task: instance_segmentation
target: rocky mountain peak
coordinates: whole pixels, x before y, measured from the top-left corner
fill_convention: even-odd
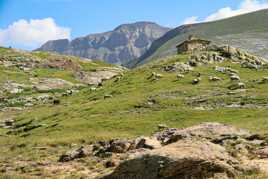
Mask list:
[[[78,56],[96,60],[103,60],[109,63],[118,64],[124,64],[134,59],[138,58],[145,53],[145,51],[149,48],[153,41],[157,39],[163,35],[171,29],[164,27],[152,22],[137,22],[130,24],[124,24],[117,27],[112,31],[96,34],[91,34],[84,37],[80,37],[70,41],[67,39],[55,40],[49,41],[40,47],[37,51],[48,51],[57,52],[63,54]]]

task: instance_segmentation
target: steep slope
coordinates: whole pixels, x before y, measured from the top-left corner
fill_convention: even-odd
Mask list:
[[[235,47],[244,49],[250,52],[268,58],[268,42],[267,44],[268,36],[268,22],[263,19],[268,19],[268,10],[260,10],[262,11],[255,12],[226,19],[212,22],[181,26],[172,30],[167,33],[162,37],[155,41],[147,52],[139,59],[135,61],[131,62],[127,66],[133,67],[161,57],[174,54],[176,53],[175,45],[186,39],[190,35],[194,35],[205,38],[205,39],[209,39],[219,44],[227,44],[231,45]]]
[[[160,37],[166,33],[170,28],[162,27],[154,23],[148,22],[136,22],[138,23],[120,25],[112,31],[103,33],[90,35],[83,37],[77,38],[71,41],[66,39],[49,41],[40,47],[37,51],[48,51],[57,52],[63,54],[78,56],[98,60],[103,60],[109,63],[115,64],[119,64],[126,63],[141,56],[150,46],[152,42]]]
[[[58,100],[51,103],[44,103],[33,105],[27,105],[19,103],[11,103],[5,109],[1,108],[0,119],[4,127],[0,129],[0,175],[21,176],[31,176],[47,178],[62,178],[66,177],[73,178],[94,178],[111,170],[104,167],[108,159],[90,155],[88,157],[64,163],[58,162],[59,156],[72,148],[91,144],[96,141],[118,138],[134,138],[141,135],[150,135],[162,124],[172,127],[185,127],[204,122],[221,122],[248,129],[254,132],[263,133],[267,132],[268,126],[268,66],[264,60],[236,49],[232,49],[232,54],[227,54],[224,48],[220,48],[198,54],[188,54],[172,56],[155,61],[130,71],[122,71],[121,75],[116,78],[108,80],[93,88],[87,86],[72,94],[56,95]],[[9,52],[5,49],[0,52],[0,59],[6,59],[5,65],[1,64],[2,87],[8,77],[18,83],[26,83],[30,81],[27,73],[22,72],[17,66],[8,67],[8,61],[6,57]],[[50,75],[62,76],[66,72],[55,68],[49,69],[31,70],[33,76],[49,78]],[[112,69],[103,64],[89,62],[87,69],[91,72],[96,72],[99,68]],[[28,95],[33,92],[25,91],[15,95],[8,93],[10,98],[16,98],[22,95]],[[65,76],[65,80],[76,82],[73,74]],[[48,55],[38,52],[32,56],[38,55],[47,60]],[[49,94],[54,96],[61,90],[52,90]],[[76,154],[80,155],[81,148]],[[17,58],[22,54],[17,54]],[[99,142],[104,145],[107,143]]]

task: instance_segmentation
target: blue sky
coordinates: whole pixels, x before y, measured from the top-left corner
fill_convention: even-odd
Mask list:
[[[81,36],[93,33],[108,31],[123,23],[129,23],[139,21],[152,21],[164,26],[175,27],[185,22],[190,23],[206,21],[207,18],[212,15],[211,20],[216,20],[226,16],[236,15],[235,12],[239,15],[243,4],[248,3],[256,7],[250,7],[246,11],[250,11],[268,7],[268,0],[176,0],[0,0],[0,45],[11,45],[18,48],[31,49],[35,48],[46,40],[51,39],[68,37],[72,39]],[[44,28],[55,27],[55,31],[46,31]],[[40,20],[30,22],[31,18],[33,20]],[[33,39],[35,37],[41,40]],[[34,37],[26,37],[30,35]],[[26,41],[24,45],[22,41]],[[31,43],[31,40],[36,42]],[[45,25],[42,25],[43,21]],[[21,30],[21,28],[27,28]],[[18,23],[14,25],[17,21]]]

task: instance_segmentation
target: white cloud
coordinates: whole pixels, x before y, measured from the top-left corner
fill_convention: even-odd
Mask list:
[[[225,7],[220,9],[216,12],[201,20],[197,17],[196,16],[193,22],[193,23],[204,22],[213,21],[231,17],[239,15],[256,11],[264,9],[268,9],[268,3],[267,1],[255,0],[244,0],[240,5],[238,9],[233,9],[230,7]],[[184,23],[182,24],[185,24],[185,21],[190,18],[187,18],[187,19],[183,21]],[[189,17],[192,18],[194,17]]]
[[[49,40],[61,39],[66,38],[70,39],[70,34],[71,30],[70,28],[62,27],[58,26],[55,22],[53,18],[46,18],[44,19],[32,19],[28,21],[23,19],[21,19],[8,26],[6,29],[0,29],[0,45],[5,46],[19,47],[23,47],[29,49],[33,49],[38,47],[42,44]]]
[[[193,24],[198,22],[198,17],[196,16],[191,16],[193,17],[189,17],[184,20],[182,24]]]

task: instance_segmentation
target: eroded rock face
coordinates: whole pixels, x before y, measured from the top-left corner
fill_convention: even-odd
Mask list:
[[[155,179],[168,178],[172,179],[179,178],[194,178],[198,179],[213,178],[220,176],[227,178],[233,178],[236,174],[235,168],[238,163],[235,158],[230,157],[223,147],[219,146],[207,141],[200,141],[182,140],[173,144],[148,152],[141,154],[139,154],[132,159],[124,162],[116,168],[116,170],[110,175],[103,177],[103,179],[117,179],[121,178],[136,179],[140,179],[144,178],[149,179]]]

